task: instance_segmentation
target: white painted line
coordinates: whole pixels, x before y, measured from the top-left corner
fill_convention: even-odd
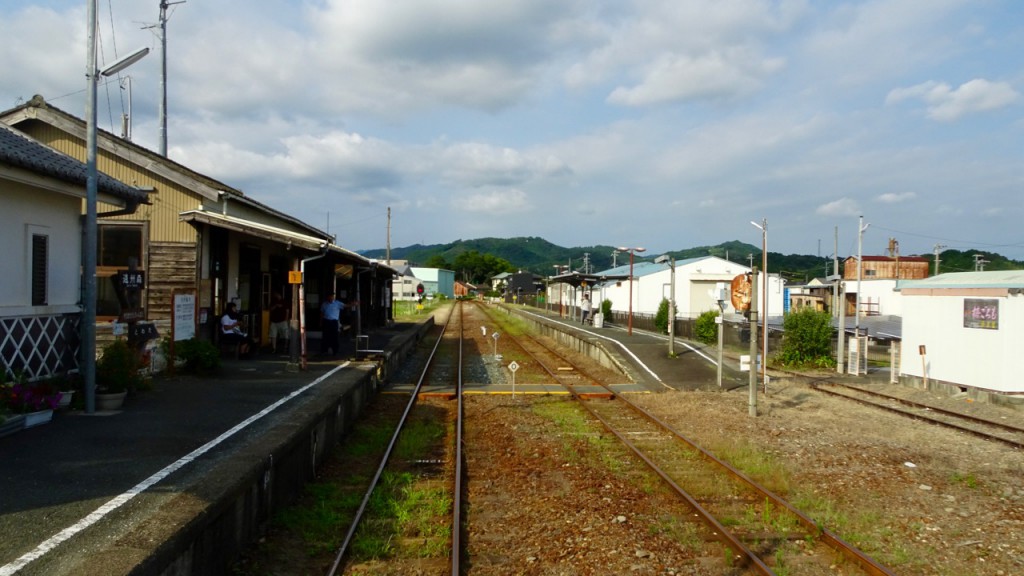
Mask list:
[[[345,362],[326,373],[310,383],[282,398],[200,447],[104,504],[82,519],[41,543],[34,549],[8,564],[0,567],[0,576],[11,576],[32,562],[42,557],[64,542],[96,523],[104,517],[168,476],[258,420],[267,415],[305,391],[317,385],[341,369],[347,367],[351,362]]]
[[[603,339],[616,344],[638,364],[662,385],[668,387],[654,371],[644,363],[631,351],[622,343],[612,338],[579,327],[575,325],[559,321],[546,316],[524,310],[523,313],[547,320],[566,327],[570,327],[575,330],[580,331],[595,337]]]

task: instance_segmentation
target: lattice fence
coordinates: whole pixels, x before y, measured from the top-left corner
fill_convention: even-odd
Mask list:
[[[79,332],[80,314],[63,314],[61,315],[0,318],[0,359],[9,379],[18,370],[31,380],[44,378],[78,368]]]

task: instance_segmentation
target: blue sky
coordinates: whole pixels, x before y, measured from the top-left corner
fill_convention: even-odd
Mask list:
[[[1024,260],[1023,135],[1024,127],[1024,4],[1010,0],[900,0],[833,2],[745,0],[492,0],[316,0],[191,0],[171,7],[168,28],[168,156],[324,230],[329,226],[342,245],[356,250],[385,247],[388,206],[392,209],[391,243],[394,247],[484,237],[539,236],[563,246],[609,245],[644,246],[651,254],[738,239],[759,246],[762,234],[749,223],[767,219],[769,251],[831,255],[837,226],[839,256],[856,255],[858,215],[871,225],[864,234],[864,254],[881,254],[895,237],[903,254],[931,254],[936,244],[962,250],[977,248]],[[69,113],[84,116],[86,0],[0,2],[1,109],[15,106],[38,94]],[[147,25],[157,22],[159,0],[98,0],[103,62],[148,45],[154,52],[131,68],[134,141],[158,149],[159,42]],[[114,82],[99,89],[100,126],[117,132],[127,96]]]

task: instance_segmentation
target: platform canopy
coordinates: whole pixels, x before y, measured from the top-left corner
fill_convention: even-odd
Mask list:
[[[589,274],[577,272],[572,272],[548,277],[548,282],[552,284],[557,283],[563,283],[568,284],[574,287],[579,287],[583,286],[590,287],[609,282],[616,282],[628,280],[629,276],[626,274],[605,275],[601,274]]]

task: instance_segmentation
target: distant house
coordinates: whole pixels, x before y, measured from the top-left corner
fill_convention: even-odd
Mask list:
[[[490,282],[491,286],[491,290],[498,291],[502,290],[502,288],[506,286],[509,278],[513,274],[509,272],[502,272],[491,277]]]
[[[86,192],[87,168],[85,164],[46,146],[0,122],[0,241],[5,255],[0,260],[0,366],[8,377],[19,371],[31,379],[43,378],[77,368],[81,311],[82,207]],[[150,201],[145,192],[100,173],[97,180],[97,199],[107,206],[129,213]]]
[[[455,281],[455,275],[454,271],[434,268],[411,267],[414,276],[421,281],[425,288],[425,294],[430,295],[437,294],[441,294],[449,298],[455,298],[455,293],[454,289]]]
[[[468,297],[476,294],[478,288],[474,285],[466,282],[456,281],[454,285],[454,293],[456,298]]]
[[[918,257],[862,256],[861,279],[897,279],[906,280],[927,278],[930,272],[930,262],[928,258]],[[850,256],[843,261],[843,280],[854,280],[858,279],[857,256]]]
[[[1017,360],[1024,337],[1024,271],[1007,271],[947,273],[925,279],[901,283],[899,287],[903,300],[902,350],[899,368],[900,377],[912,379],[915,383],[927,381],[930,387],[943,387],[952,391],[966,391],[974,397],[993,393],[1013,395],[1024,401],[1024,389]]]
[[[506,289],[504,295],[504,301],[511,303],[523,303],[529,301],[533,301],[538,295],[543,293],[545,286],[543,277],[529,272],[517,272],[506,277]]]

